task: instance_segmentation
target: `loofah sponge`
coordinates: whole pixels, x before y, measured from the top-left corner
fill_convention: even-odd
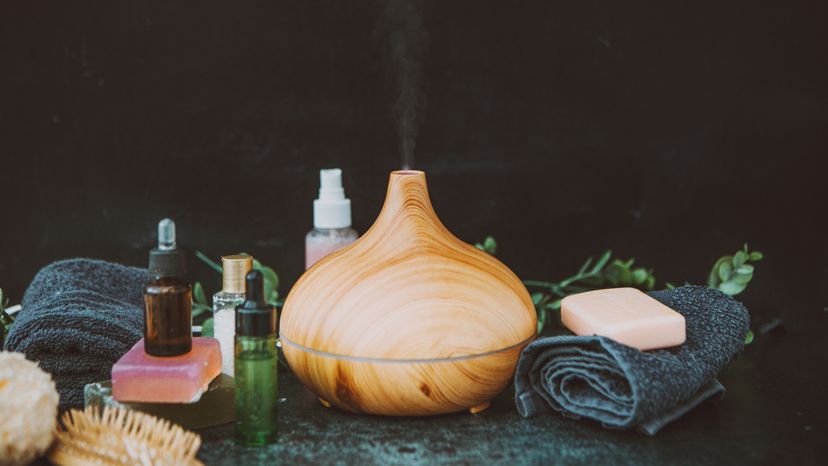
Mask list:
[[[22,353],[0,352],[0,418],[0,466],[27,464],[45,452],[52,442],[54,432],[56,428],[56,421],[59,398],[54,382],[49,374],[40,369],[37,363],[27,360]]]

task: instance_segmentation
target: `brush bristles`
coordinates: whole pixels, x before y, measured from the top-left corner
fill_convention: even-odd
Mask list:
[[[194,458],[201,444],[200,436],[169,422],[141,412],[115,408],[105,407],[102,414],[94,407],[87,407],[84,411],[71,410],[61,417],[66,430],[56,432],[57,441],[49,453],[49,459],[57,465],[66,466],[95,464],[106,465],[140,465],[144,466],[179,465],[198,465],[202,464]]]

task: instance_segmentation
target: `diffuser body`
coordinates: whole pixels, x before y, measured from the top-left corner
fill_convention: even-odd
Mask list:
[[[533,304],[522,282],[496,258],[454,237],[437,218],[430,202],[423,171],[398,171],[391,174],[385,204],[373,226],[361,239],[321,260],[302,275],[288,295],[281,315],[280,332],[283,350],[292,370],[307,387],[335,406],[354,412],[389,415],[430,415],[464,410],[485,404],[510,382],[521,349],[535,336],[537,322]]]

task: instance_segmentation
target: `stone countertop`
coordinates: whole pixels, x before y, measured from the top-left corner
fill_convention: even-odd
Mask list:
[[[690,464],[750,464],[761,463],[810,464],[827,455],[826,433],[825,369],[828,365],[828,351],[814,351],[816,341],[789,333],[780,337],[760,336],[720,378],[728,390],[725,399],[717,403],[706,403],[667,427],[653,438],[630,431],[610,431],[593,422],[568,420],[555,413],[524,420],[516,412],[511,387],[496,398],[489,409],[476,415],[465,413],[423,418],[393,418],[352,414],[333,408],[326,408],[287,371],[280,372],[280,438],[278,443],[264,448],[243,447],[232,442],[233,426],[230,424],[200,431],[204,442],[198,457],[208,465],[291,464]]]

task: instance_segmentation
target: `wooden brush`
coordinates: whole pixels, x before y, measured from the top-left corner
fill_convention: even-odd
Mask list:
[[[169,422],[145,413],[117,408],[105,407],[102,413],[93,405],[83,411],[72,410],[63,414],[62,421],[65,430],[60,430],[55,434],[56,440],[48,455],[49,460],[58,466],[101,465],[151,465],[155,466],[168,465],[203,465],[195,457],[201,443],[200,436]]]

